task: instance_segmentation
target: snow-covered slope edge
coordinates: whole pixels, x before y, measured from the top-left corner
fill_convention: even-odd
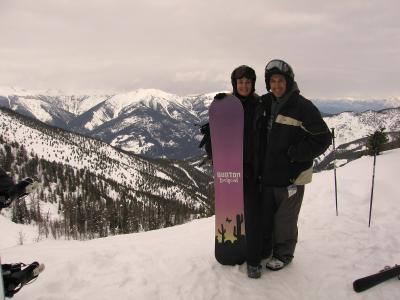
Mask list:
[[[261,279],[255,280],[247,278],[245,265],[232,267],[219,265],[213,257],[214,235],[214,218],[200,219],[187,224],[166,229],[81,242],[73,241],[46,241],[35,244],[1,249],[2,261],[9,262],[38,260],[47,264],[46,269],[36,282],[24,288],[14,299],[92,299],[105,300],[111,297],[121,299],[267,299],[275,300],[308,299],[314,300],[341,299],[385,299],[393,300],[398,298],[398,279],[392,279],[361,294],[356,294],[352,289],[352,282],[356,279],[378,271],[386,265],[393,265],[400,261],[400,236],[398,198],[400,188],[396,180],[400,166],[400,150],[391,150],[377,157],[372,227],[368,229],[368,219],[372,164],[372,157],[364,157],[338,169],[339,187],[339,217],[335,213],[332,170],[318,173],[307,187],[299,222],[299,239],[293,263],[279,272],[267,271],[264,267]],[[18,232],[8,232],[11,236]]]

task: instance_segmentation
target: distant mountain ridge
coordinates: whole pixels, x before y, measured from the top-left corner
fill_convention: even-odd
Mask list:
[[[389,108],[378,111],[374,111],[370,110],[359,113],[353,112],[345,112],[324,118],[329,128],[335,129],[336,156],[341,162],[337,165],[342,165],[367,154],[367,149],[366,144],[368,136],[372,134],[377,130],[384,128],[384,132],[388,134],[389,142],[385,147],[386,150],[400,147],[400,108]],[[334,157],[332,154],[332,145],[325,154],[316,159],[315,170],[319,171],[329,167]]]
[[[335,132],[337,145],[341,145],[367,136],[380,128],[385,128],[385,132],[395,132],[400,131],[400,107],[396,108],[391,108],[375,111],[370,110],[359,113],[353,112],[345,112],[332,116],[326,117],[324,118],[329,128],[335,128]]]
[[[180,96],[153,89],[140,89],[126,93],[95,95],[66,95],[58,91],[45,91],[33,92],[0,88],[0,106],[7,107],[25,115],[30,116],[51,125],[94,137],[123,150],[152,157],[164,157],[176,159],[186,159],[204,154],[198,147],[201,136],[199,130],[195,125],[207,122],[208,118],[208,106],[212,101],[215,93],[186,96]],[[326,117],[331,126],[340,126],[338,143],[348,142],[352,139],[360,139],[367,132],[364,128],[372,128],[368,122],[375,120],[375,125],[388,122],[387,117],[395,118],[396,113],[389,115],[379,112],[367,112],[363,114],[347,113],[342,111],[350,111],[357,112],[400,106],[400,99],[389,99],[360,101],[356,100],[313,100],[322,113],[333,114]],[[359,125],[359,129],[339,125],[341,119],[351,125],[353,121]],[[394,121],[393,128],[398,131]]]
[[[388,99],[377,99],[373,100],[369,99],[361,100],[363,99],[340,99],[330,100],[312,99],[313,103],[318,107],[320,111],[326,114],[338,114],[344,112],[362,112],[370,110],[377,111],[383,110],[389,108],[393,108],[400,107],[400,98],[390,98]]]

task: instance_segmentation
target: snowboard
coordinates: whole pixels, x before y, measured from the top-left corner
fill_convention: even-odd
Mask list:
[[[389,267],[389,266],[377,273],[358,279],[353,282],[353,287],[356,292],[361,292],[366,290],[378,284],[397,276],[400,280],[400,265],[396,265],[393,267]]]
[[[245,260],[245,239],[243,189],[243,136],[244,116],[242,104],[238,98],[232,95],[228,95],[220,100],[215,99],[211,104],[209,108],[209,118],[213,164],[214,183],[215,195],[215,256],[217,261],[224,265],[231,265],[242,264]]]

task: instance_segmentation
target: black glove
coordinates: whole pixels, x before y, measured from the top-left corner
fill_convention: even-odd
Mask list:
[[[27,187],[33,183],[33,179],[29,177],[22,180],[13,186],[8,192],[8,196],[10,197],[10,202],[14,201],[14,200],[25,196],[29,194],[28,193],[26,190]]]
[[[217,100],[221,100],[227,96],[227,93],[219,93],[215,95],[214,99]]]
[[[204,146],[206,152],[209,159],[212,159],[211,139],[210,132],[209,123],[205,123],[207,124],[202,125],[200,129],[200,131],[203,135],[203,137],[199,145],[199,148],[201,148]]]
[[[5,191],[3,190],[0,194],[0,210],[3,208],[10,206],[13,201],[24,197],[31,193],[34,188],[37,188],[37,182],[31,178],[26,178],[16,184],[12,184],[11,188]]]

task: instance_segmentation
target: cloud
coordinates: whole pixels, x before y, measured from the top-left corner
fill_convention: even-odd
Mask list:
[[[386,0],[384,5],[379,1],[374,0],[366,2],[360,0],[323,2],[314,0],[304,1],[270,1],[206,0],[200,1],[168,0],[159,1],[151,0],[84,0],[78,1],[56,0],[1,0],[0,5],[0,81],[1,85],[14,85],[30,88],[62,88],[66,86],[73,88],[125,89],[147,87],[164,89],[177,94],[206,92],[230,88],[230,73],[237,65],[248,64],[258,72],[257,89],[260,93],[266,92],[263,81],[263,67],[272,58],[285,58],[293,67],[301,90],[309,97],[343,97],[357,95],[364,97],[387,97],[400,95],[400,87],[396,82],[400,75],[400,22],[397,16],[400,6],[397,1]]]
[[[212,75],[210,71],[206,71],[205,70],[201,71],[195,71],[181,72],[177,72],[175,75],[175,81],[178,82],[191,82],[200,81],[204,82],[204,81],[225,82],[226,80],[226,74],[220,74],[216,75],[215,73],[213,74]]]

